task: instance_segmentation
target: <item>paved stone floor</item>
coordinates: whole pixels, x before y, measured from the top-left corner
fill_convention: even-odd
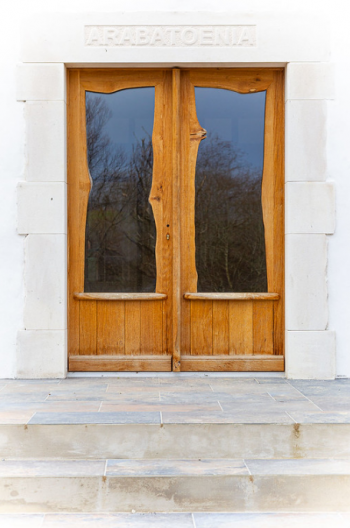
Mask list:
[[[62,380],[0,380],[0,424],[38,424],[115,423],[258,423],[350,423],[350,379],[327,381],[286,380],[282,378],[235,378],[206,376],[202,377],[133,377],[69,378]]]
[[[2,528],[57,528],[61,527],[70,528],[171,528],[331,528],[350,528],[350,514],[287,514],[251,514],[229,513],[214,513],[198,514],[184,513],[182,514],[68,514],[45,514],[0,515],[0,524]]]

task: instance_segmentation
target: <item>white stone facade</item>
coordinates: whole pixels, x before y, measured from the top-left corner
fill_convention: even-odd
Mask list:
[[[195,0],[162,3],[154,0],[147,4],[132,0],[126,4],[122,2],[72,0],[69,8],[56,2],[55,9],[38,0],[28,3],[16,0],[13,8],[9,5],[10,19],[22,48],[11,51],[9,58],[3,50],[10,78],[6,96],[14,110],[14,119],[9,125],[9,135],[16,144],[9,151],[20,159],[5,161],[7,195],[1,193],[4,245],[9,244],[10,250],[4,253],[4,280],[13,273],[12,282],[4,284],[0,323],[5,337],[0,354],[5,357],[0,377],[62,377],[66,375],[67,282],[66,143],[66,69],[72,67],[208,66],[213,67],[285,66],[286,70],[285,102],[286,210],[286,377],[331,379],[337,376],[350,376],[350,350],[346,348],[350,337],[350,310],[346,292],[350,292],[350,246],[349,233],[350,217],[350,185],[346,178],[346,168],[350,169],[350,147],[342,153],[343,165],[339,163],[336,136],[342,144],[345,132],[350,146],[350,125],[342,116],[345,111],[350,122],[350,104],[344,96],[348,85],[340,86],[342,49],[336,30],[345,15],[341,13],[343,2],[297,1],[293,3],[270,0],[265,2],[232,0],[199,2]],[[14,230],[15,201],[14,194],[17,184],[17,235]],[[342,227],[332,241],[336,220]],[[346,104],[344,110],[337,105],[338,97]],[[339,266],[343,284],[337,280]],[[16,82],[13,75],[15,62],[17,66]],[[339,208],[335,209],[335,191]],[[330,131],[336,137],[329,141]]]

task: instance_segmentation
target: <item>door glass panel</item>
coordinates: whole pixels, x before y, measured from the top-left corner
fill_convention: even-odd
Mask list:
[[[264,154],[265,92],[250,94],[240,94],[229,90],[210,88],[195,88],[196,106],[198,121],[207,131],[207,137],[201,141],[197,158],[195,182],[195,226],[196,264],[198,276],[198,292],[267,292],[267,279],[264,230],[261,195]]]
[[[125,90],[109,94],[86,92],[86,121],[88,165],[91,183],[87,214],[85,242],[85,292],[154,292],[156,284],[156,267],[155,256],[156,228],[152,209],[149,198],[152,182],[153,157],[152,146],[152,135],[154,115],[154,88],[138,88]]]

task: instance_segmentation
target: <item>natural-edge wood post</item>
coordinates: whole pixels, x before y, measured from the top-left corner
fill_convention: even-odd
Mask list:
[[[180,69],[173,69],[172,74],[172,141],[173,149],[172,153],[173,161],[173,242],[172,246],[173,250],[173,337],[172,341],[173,357],[173,371],[181,371],[181,365],[180,336],[181,328],[181,280],[180,257],[181,226],[179,213],[180,209],[180,195],[181,191],[180,184],[180,155],[181,157],[180,146],[180,73]]]

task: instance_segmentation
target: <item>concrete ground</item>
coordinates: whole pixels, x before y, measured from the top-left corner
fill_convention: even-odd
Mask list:
[[[106,377],[72,377],[62,380],[0,380],[0,526],[6,528],[141,528],[148,527],[171,528],[328,528],[350,528],[350,378],[330,381],[287,380],[281,377],[240,377],[201,375],[151,377],[125,374]]]
[[[206,376],[177,378],[171,377],[133,377],[69,378],[62,380],[0,380],[0,424],[116,424],[120,423],[155,424],[218,423],[331,424],[350,423],[350,378],[331,381],[288,380],[281,378],[231,378]]]
[[[5,528],[137,528],[273,528],[350,528],[350,514],[344,514],[251,514],[229,513],[213,513],[199,514],[183,513],[179,514],[96,514],[89,515],[83,514],[55,514],[37,515],[33,514],[15,515],[0,515],[0,525]]]

